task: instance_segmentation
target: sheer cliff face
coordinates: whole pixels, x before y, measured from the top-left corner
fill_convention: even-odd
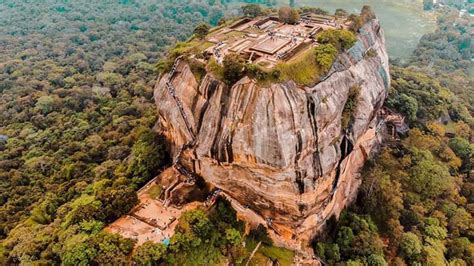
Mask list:
[[[208,73],[198,85],[186,62],[178,63],[175,71],[162,77],[156,85],[154,97],[157,105],[159,117],[157,128],[171,142],[171,149],[182,167],[201,176],[204,180],[221,189],[228,195],[243,205],[254,211],[264,219],[271,218],[275,226],[279,226],[294,234],[293,239],[307,241],[332,214],[338,214],[353,197],[359,183],[358,173],[377,139],[377,111],[383,104],[389,85],[388,57],[385,48],[383,32],[377,20],[372,20],[362,28],[356,44],[347,52],[339,56],[328,75],[314,87],[299,87],[292,81],[261,88],[253,81],[246,77],[233,86],[228,87]],[[341,118],[350,90],[355,87],[361,88],[357,100],[357,106],[347,129],[342,129]]]

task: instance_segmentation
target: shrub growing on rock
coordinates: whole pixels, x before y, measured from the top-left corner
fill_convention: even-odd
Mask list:
[[[318,37],[317,41],[321,44],[331,44],[340,51],[349,49],[349,48],[353,46],[357,40],[357,39],[354,33],[348,30],[342,29],[329,29],[325,31],[318,35]]]
[[[201,23],[194,29],[193,33],[200,39],[204,39],[204,38],[209,32],[210,26],[205,23]]]
[[[223,74],[225,81],[228,85],[231,85],[238,81],[243,76],[244,72],[244,63],[241,57],[237,54],[228,54],[224,57],[223,64]]]
[[[349,123],[352,118],[352,116],[357,107],[357,99],[359,95],[360,91],[360,87],[356,86],[354,86],[350,88],[350,89],[348,97],[344,107],[341,119],[341,125],[343,129],[347,129],[349,125]]]
[[[331,44],[323,44],[318,46],[314,49],[314,50],[316,57],[316,61],[319,66],[325,71],[329,70],[329,69],[332,65],[338,53],[336,48]]]

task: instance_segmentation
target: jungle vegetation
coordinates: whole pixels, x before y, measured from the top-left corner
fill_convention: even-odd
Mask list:
[[[459,17],[457,12],[449,9],[439,10],[438,29],[435,33],[423,36],[409,63],[405,65],[391,65],[392,82],[386,106],[402,114],[411,128],[400,140],[390,140],[381,151],[379,155],[368,163],[362,175],[362,184],[356,202],[340,216],[339,221],[333,220],[327,223],[326,235],[314,240],[314,251],[322,260],[330,265],[474,265],[474,192],[474,178],[472,168],[474,148],[474,125],[472,103],[474,99],[472,70],[473,64],[470,60],[474,49],[469,36],[467,17]]]
[[[247,236],[228,203],[221,201],[208,213],[198,209],[183,216],[169,246],[147,243],[134,251],[134,241],[101,230],[109,223],[129,210],[137,201],[136,190],[159,172],[169,161],[163,141],[152,129],[156,119],[153,92],[154,80],[166,66],[159,63],[170,46],[186,49],[183,44],[192,34],[205,35],[209,26],[216,26],[225,19],[241,14],[241,9],[229,0],[183,1],[140,0],[74,1],[36,1],[2,0],[0,7],[0,262],[7,264],[59,264],[70,265],[125,264],[131,260],[139,265],[233,262],[242,263],[258,241],[264,243],[261,256],[283,263],[293,256],[291,252],[273,247],[264,229],[258,228]],[[388,146],[367,166],[358,200],[339,220],[328,225],[327,237],[315,240],[315,251],[325,262],[342,265],[431,264],[473,265],[473,236],[474,186],[471,172],[473,130],[472,40],[466,37],[469,31],[467,20],[447,10],[440,13],[438,31],[423,37],[409,64],[392,66],[392,85],[386,105],[405,115],[412,129],[403,139]],[[330,65],[337,51],[344,48],[329,42],[309,56],[320,59],[310,64]],[[250,74],[278,80],[283,73],[262,73],[256,67],[246,66]],[[370,11],[352,17],[357,28]],[[263,7],[243,10],[250,16],[259,15]],[[248,1],[274,7],[276,1]],[[317,8],[305,8],[314,12],[325,12]],[[241,248],[244,238],[249,246]]]
[[[61,262],[67,265],[112,263],[128,261],[134,242],[102,231],[103,227],[130,209],[137,201],[136,190],[161,170],[168,161],[163,142],[152,129],[156,120],[153,87],[158,74],[156,64],[170,45],[188,38],[199,23],[204,22],[209,25],[216,25],[223,16],[237,14],[238,10],[223,2],[205,1],[183,2],[119,0],[115,1],[7,1],[0,1],[0,230],[2,263],[15,264],[57,264]]]

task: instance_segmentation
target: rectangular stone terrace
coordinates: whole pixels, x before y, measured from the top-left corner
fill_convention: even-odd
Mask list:
[[[270,68],[276,65],[280,61],[288,61],[299,53],[309,48],[317,45],[316,41],[318,33],[328,29],[346,28],[346,19],[332,16],[311,14],[301,14],[301,19],[295,24],[286,24],[279,21],[278,17],[272,16],[252,18],[244,18],[227,27],[222,28],[209,34],[205,40],[212,45],[205,50],[205,59],[214,58],[218,63],[222,63],[224,56],[229,53],[239,53],[247,62],[257,64]]]
[[[148,185],[138,192],[139,204],[127,214],[121,217],[105,228],[105,230],[111,233],[118,233],[124,237],[136,240],[138,245],[140,245],[147,241],[151,241],[157,243],[166,243],[173,235],[179,219],[183,212],[203,205],[198,202],[192,202],[181,207],[171,206],[151,195],[150,191],[159,186],[154,179]]]

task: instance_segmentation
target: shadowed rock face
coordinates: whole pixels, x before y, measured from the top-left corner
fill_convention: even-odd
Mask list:
[[[377,128],[377,112],[382,105],[389,86],[388,56],[386,52],[383,33],[377,20],[372,20],[362,28],[356,44],[348,51],[338,57],[328,75],[314,87],[301,87],[291,81],[260,88],[253,80],[245,77],[230,88],[207,73],[199,85],[186,62],[177,63],[176,70],[163,76],[156,85],[154,94],[159,116],[157,128],[171,143],[171,152],[185,169],[202,177],[207,182],[218,187],[241,204],[247,206],[265,219],[271,218],[274,224],[284,227],[292,233],[294,243],[307,243],[325,221],[333,214],[338,215],[342,209],[354,196],[359,184],[358,173],[378,140]],[[357,106],[347,129],[341,128],[341,116],[352,87],[360,87],[360,92],[357,98]],[[369,49],[371,56],[365,55]]]

